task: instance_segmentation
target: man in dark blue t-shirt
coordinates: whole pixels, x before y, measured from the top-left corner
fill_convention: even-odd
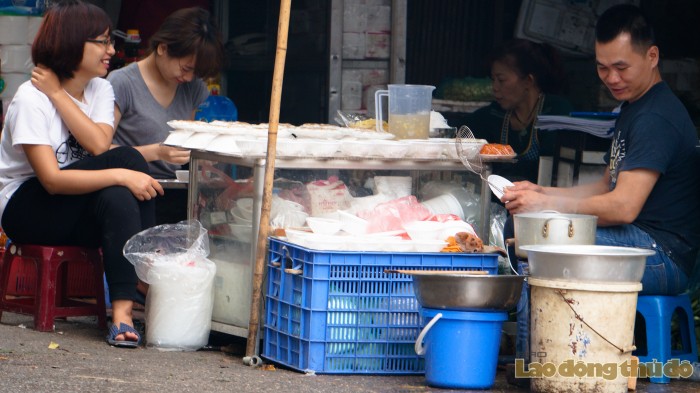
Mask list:
[[[658,68],[659,50],[654,42],[652,29],[638,7],[630,5],[619,5],[612,7],[602,14],[596,25],[596,59],[598,75],[614,97],[623,102],[610,150],[606,156],[607,170],[599,182],[570,188],[541,187],[528,182],[520,182],[507,190],[501,199],[511,214],[549,209],[565,212],[595,215],[599,218],[595,244],[636,247],[654,250],[655,254],[647,258],[642,294],[677,294],[685,291],[696,259],[700,242],[700,178],[696,170],[699,161],[697,149],[698,135],[686,109],[662,79]]]

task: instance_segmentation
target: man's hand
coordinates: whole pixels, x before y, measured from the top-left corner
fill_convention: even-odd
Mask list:
[[[553,208],[552,207],[551,197],[539,192],[527,189],[523,190],[514,190],[516,187],[507,187],[501,199],[510,214],[522,213],[540,211]]]

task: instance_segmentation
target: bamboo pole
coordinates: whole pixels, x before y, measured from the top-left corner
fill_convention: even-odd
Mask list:
[[[274,176],[276,149],[282,88],[287,48],[288,33],[291,4],[291,0],[280,0],[280,9],[276,52],[273,75],[269,120],[268,140],[264,180],[264,186],[259,228],[256,249],[256,257],[253,275],[253,285],[246,351],[246,357],[256,356],[256,347],[259,324],[262,293],[262,286],[267,248],[267,239],[269,231],[269,224],[272,192]]]

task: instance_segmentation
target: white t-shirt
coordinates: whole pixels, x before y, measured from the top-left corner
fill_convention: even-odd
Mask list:
[[[20,145],[27,144],[52,146],[60,169],[86,156],[87,152],[77,143],[48,97],[34,86],[30,80],[20,85],[8,108],[0,142],[0,218],[11,196],[23,182],[36,175]],[[113,127],[114,121],[114,94],[111,84],[103,78],[94,78],[86,85],[84,93],[84,102],[74,101],[85,114],[95,122],[107,124]]]

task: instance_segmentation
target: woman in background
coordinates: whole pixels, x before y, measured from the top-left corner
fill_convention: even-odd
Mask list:
[[[12,241],[27,244],[78,246],[101,248],[112,307],[112,324],[106,339],[113,346],[137,347],[142,339],[133,326],[132,314],[133,300],[137,298],[137,278],[134,267],[123,255],[122,250],[127,240],[137,233],[155,224],[154,198],[164,190],[149,174],[147,163],[135,149],[127,147],[109,150],[113,135],[113,118],[114,99],[112,87],[103,77],[107,74],[110,59],[115,53],[110,37],[112,24],[106,13],[97,6],[77,0],[58,2],[48,10],[32,46],[32,60],[37,66],[32,70],[31,80],[21,85],[9,106],[0,144],[0,211],[2,227]]]
[[[537,115],[568,115],[572,110],[569,101],[555,94],[562,92],[565,79],[558,52],[551,46],[522,39],[514,39],[497,48],[489,57],[493,92],[495,101],[467,117],[466,122],[476,137],[486,139],[489,143],[509,144],[516,153],[518,162],[514,164],[495,164],[493,172],[505,177],[512,181],[527,180],[537,184],[539,161],[540,155],[552,155],[555,135],[551,132],[537,132]]]
[[[150,39],[148,55],[143,59],[110,73],[108,79],[112,84],[115,94],[115,121],[116,131],[113,143],[119,145],[134,146],[149,163],[153,176],[160,179],[175,179],[175,170],[181,169],[181,165],[188,163],[190,154],[189,150],[161,145],[171,130],[167,122],[173,120],[192,120],[199,105],[205,101],[209,94],[203,78],[216,77],[223,66],[223,47],[219,33],[212,23],[209,12],[199,7],[180,9],[168,16],[160,27]],[[169,190],[167,199],[160,198],[157,205],[158,222],[176,222],[186,218],[186,190]]]

